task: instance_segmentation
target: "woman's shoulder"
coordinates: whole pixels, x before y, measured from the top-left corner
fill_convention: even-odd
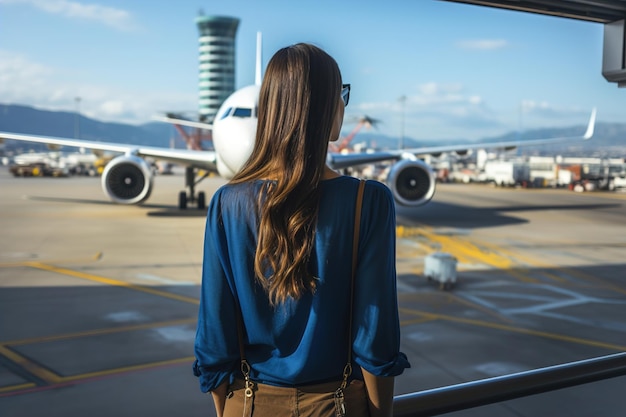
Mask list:
[[[392,196],[391,189],[390,191],[389,187],[382,183],[376,180],[366,180],[366,185],[365,183],[366,190],[368,190],[371,192],[388,196]]]
[[[252,182],[232,183],[228,182],[220,186],[216,191],[214,195],[222,196],[228,196],[246,194],[254,187],[255,181],[250,181]]]
[[[353,195],[358,188],[361,179],[355,177],[343,175],[345,176],[336,177],[332,179],[322,181],[322,186],[331,193],[343,197]],[[365,180],[364,197],[364,201],[377,202],[385,200],[393,204],[393,195],[390,189],[384,184],[376,180],[367,179],[369,180]]]
[[[367,179],[366,180],[346,175],[340,176],[325,180],[321,182],[323,186],[339,190],[346,190],[350,189],[353,190],[357,188],[360,181],[365,181],[365,192],[376,193],[381,193],[391,195],[389,188],[384,184],[376,180]]]
[[[235,205],[239,204],[243,201],[248,201],[251,197],[254,184],[250,183],[239,183],[235,184],[227,183],[220,186],[213,195],[211,201],[211,205],[217,205],[220,207]]]

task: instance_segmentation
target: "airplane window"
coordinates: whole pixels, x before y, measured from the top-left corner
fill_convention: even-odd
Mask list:
[[[232,114],[233,117],[236,117],[247,118],[252,116],[252,109],[248,108],[235,108],[234,112]]]
[[[226,109],[220,118],[220,120],[224,119],[229,116],[230,112],[231,114],[232,107],[231,109],[230,107]]]

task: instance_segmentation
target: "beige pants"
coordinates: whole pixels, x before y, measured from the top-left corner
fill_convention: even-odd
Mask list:
[[[253,401],[252,417],[335,417],[336,413],[334,394],[341,382],[332,382],[323,384],[305,386],[296,388],[277,387],[263,384],[256,384]],[[364,382],[357,380],[353,380],[344,391],[345,412],[347,417],[365,417],[369,416],[368,402]],[[229,386],[227,398],[225,404],[224,417],[242,417],[244,409],[244,381],[237,380]]]

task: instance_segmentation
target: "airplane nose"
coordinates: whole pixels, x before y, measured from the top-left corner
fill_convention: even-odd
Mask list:
[[[215,149],[223,163],[234,173],[238,172],[251,155],[254,145],[256,130],[256,118],[248,118],[244,119],[231,117],[215,124],[213,134],[213,138]]]

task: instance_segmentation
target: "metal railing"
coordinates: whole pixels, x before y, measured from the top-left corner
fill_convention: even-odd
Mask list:
[[[495,403],[588,383],[626,375],[626,352],[573,362],[496,377],[401,395],[394,397],[394,417],[412,417],[433,416]]]

